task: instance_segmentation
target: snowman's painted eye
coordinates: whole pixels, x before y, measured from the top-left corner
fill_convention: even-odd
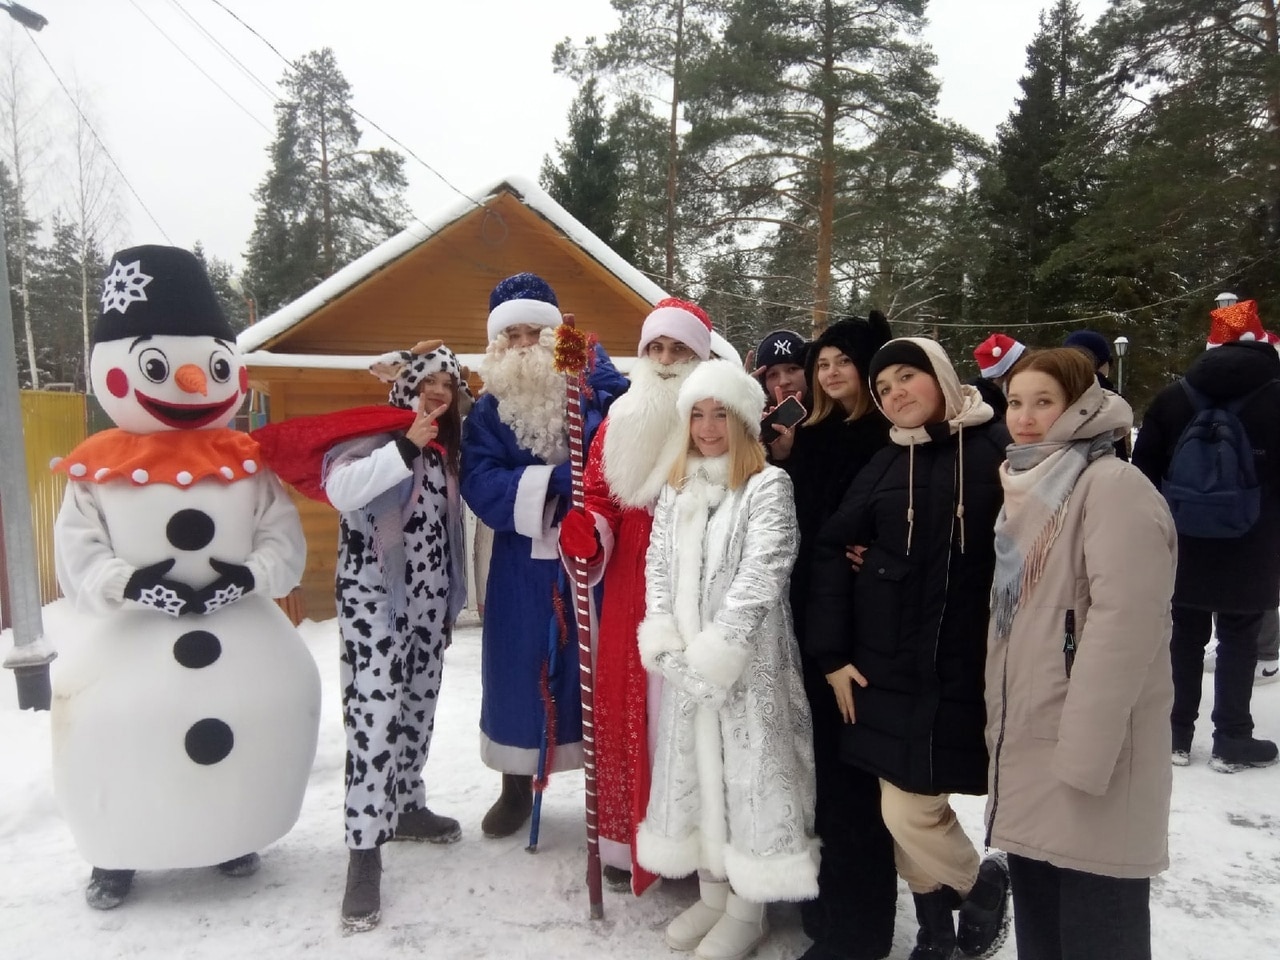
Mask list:
[[[215,353],[211,358],[209,362],[209,368],[212,379],[219,383],[225,383],[230,379],[232,371],[232,366],[228,357],[222,353]]]
[[[144,376],[153,383],[163,383],[169,376],[169,363],[165,354],[160,350],[154,347],[143,350],[139,356],[139,367]]]

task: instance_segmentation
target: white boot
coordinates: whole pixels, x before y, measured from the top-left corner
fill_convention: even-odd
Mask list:
[[[712,881],[699,878],[700,899],[674,919],[666,928],[665,941],[670,948],[681,951],[693,951],[724,914],[730,887],[728,881]]]
[[[695,956],[701,960],[743,960],[761,944],[767,933],[767,924],[764,904],[744,900],[731,891],[727,899],[724,913],[698,945]]]

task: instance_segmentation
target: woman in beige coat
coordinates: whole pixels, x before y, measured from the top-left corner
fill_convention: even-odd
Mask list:
[[[1172,696],[1169,644],[1177,534],[1164,500],[1139,471],[1114,456],[1113,441],[1131,428],[1132,412],[1123,399],[1097,385],[1088,358],[1070,348],[1032,352],[1012,369],[1007,423],[1014,441],[1000,472],[1006,499],[996,527],[997,559],[986,677],[987,738],[990,755],[987,843],[1009,853],[1019,960],[1150,960],[1149,878],[1168,866],[1167,833],[1171,785],[1169,714]]]

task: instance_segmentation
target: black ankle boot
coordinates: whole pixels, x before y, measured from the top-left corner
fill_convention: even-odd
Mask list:
[[[351,932],[365,932],[373,929],[380,921],[380,881],[382,869],[379,847],[368,850],[350,850],[346,888],[342,906],[342,927]]]
[[[121,904],[130,892],[135,874],[135,870],[113,870],[94,867],[91,873],[91,879],[85,890],[86,903],[94,909],[103,910],[113,909]]]
[[[423,841],[438,844],[448,844],[456,842],[462,837],[459,822],[455,819],[436,814],[424,806],[418,809],[400,814],[393,836],[393,840]]]
[[[913,894],[917,919],[920,925],[916,945],[909,956],[909,960],[957,960],[955,921],[952,914],[958,904],[958,895],[947,886],[926,894]]]
[[[485,836],[491,838],[500,838],[509,836],[514,833],[527,821],[532,809],[532,777],[528,775],[503,774],[502,792],[499,798],[482,819],[482,830]]]
[[[980,865],[977,879],[972,889],[960,905],[957,938],[957,946],[966,957],[982,958],[992,956],[1003,943],[1007,935],[1009,923],[1008,905],[1010,886],[1007,859],[1004,854],[995,854],[985,859]]]

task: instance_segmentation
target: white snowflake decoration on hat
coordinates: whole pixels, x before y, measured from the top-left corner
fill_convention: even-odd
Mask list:
[[[147,301],[144,289],[154,278],[141,272],[139,260],[126,265],[115,260],[111,273],[104,280],[104,288],[101,299],[104,313],[116,310],[123,314],[133,302]]]

